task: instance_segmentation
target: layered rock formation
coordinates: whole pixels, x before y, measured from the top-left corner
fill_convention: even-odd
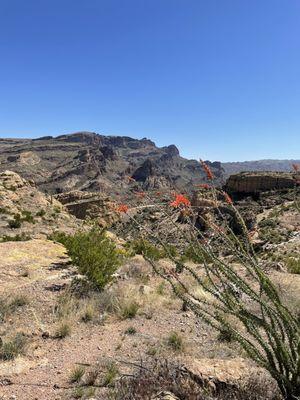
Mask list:
[[[119,219],[119,215],[114,211],[115,207],[115,203],[107,196],[93,192],[74,191],[56,195],[55,197],[65,206],[69,213],[82,220],[89,219],[96,220],[99,226],[106,227],[117,221]]]
[[[296,173],[272,172],[242,172],[242,173],[231,175],[228,179],[225,186],[226,190],[231,193],[250,194],[273,190],[278,190],[291,188],[295,187],[299,178]]]

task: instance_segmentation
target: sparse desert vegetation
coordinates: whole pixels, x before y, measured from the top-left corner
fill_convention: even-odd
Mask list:
[[[0,244],[2,262],[0,266],[1,282],[0,321],[0,368],[15,370],[24,363],[30,364],[30,372],[8,373],[13,385],[3,386],[4,393],[19,392],[20,386],[29,400],[34,394],[29,386],[22,386],[23,379],[32,383],[45,382],[45,386],[37,390],[71,399],[142,399],[168,395],[172,399],[218,399],[281,400],[297,390],[297,377],[293,378],[297,354],[296,346],[299,315],[299,239],[300,223],[297,209],[293,205],[294,192],[287,192],[283,201],[273,193],[258,203],[254,200],[232,202],[222,191],[213,192],[210,184],[197,190],[197,196],[149,193],[136,196],[128,207],[114,206],[119,218],[108,230],[96,227],[96,221],[91,219],[69,226],[65,232],[58,223],[65,213],[62,206],[51,207],[51,197],[48,203],[33,210],[19,202],[17,212],[1,212],[6,231]],[[51,223],[51,230],[45,229],[44,237],[29,236],[24,228],[32,230]],[[6,222],[15,216],[21,224],[14,235]],[[250,235],[243,223],[243,214],[251,228]],[[274,374],[280,364],[286,372]],[[42,360],[47,358],[50,362],[45,367]],[[263,207],[270,202],[275,206]],[[12,194],[18,195],[18,188]]]

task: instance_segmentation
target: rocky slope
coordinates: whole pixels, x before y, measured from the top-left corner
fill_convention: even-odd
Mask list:
[[[11,170],[21,174],[24,178],[33,180],[39,188],[49,193],[57,193],[74,190],[98,191],[117,196],[127,193],[133,185],[131,177],[145,189],[177,188],[183,190],[188,190],[192,185],[202,183],[205,179],[205,175],[199,163],[195,160],[188,160],[181,157],[175,145],[159,148],[151,141],[147,139],[138,140],[127,137],[111,136],[105,136],[87,132],[80,132],[73,134],[59,136],[55,138],[49,136],[36,139],[0,139],[0,171]],[[219,182],[221,182],[223,173],[220,163],[216,162],[210,165]]]
[[[22,178],[17,174],[11,171],[0,172],[0,240],[13,240],[27,239],[31,237],[42,237],[50,234],[54,231],[58,230],[66,232],[72,232],[78,229],[82,226],[82,222],[68,213],[64,206],[50,195],[46,195],[38,190],[32,181],[28,181]]]

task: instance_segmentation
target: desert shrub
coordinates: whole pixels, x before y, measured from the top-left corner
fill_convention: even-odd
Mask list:
[[[96,285],[98,289],[103,289],[113,278],[113,274],[117,269],[121,262],[121,257],[114,244],[110,239],[106,237],[105,232],[94,229],[89,232],[79,232],[72,236],[69,236],[63,233],[57,233],[52,236],[52,239],[61,243],[65,246],[72,261],[78,268],[79,272],[85,275],[90,281]]]
[[[12,340],[3,342],[1,346],[0,347],[0,359],[5,361],[14,359],[14,358],[23,353],[27,342],[25,335],[21,333],[17,333],[13,339]]]
[[[126,247],[130,256],[132,256],[136,254],[144,255],[154,260],[158,260],[164,256],[162,251],[159,248],[152,244],[148,241],[144,239],[137,239],[126,244],[125,248]]]
[[[0,242],[7,242],[14,241],[12,242],[21,241],[27,241],[31,239],[31,237],[27,235],[23,232],[20,234],[18,234],[14,236],[5,235],[0,238]]]
[[[165,392],[170,393],[180,400],[277,400],[281,399],[279,394],[273,381],[264,376],[254,376],[237,385],[223,382],[216,380],[209,381],[200,375],[195,375],[186,368],[178,364],[173,363],[167,360],[158,359],[151,363],[144,362],[130,375],[125,375],[116,381],[115,387],[112,391],[110,398],[116,400],[135,400],[156,399],[161,398],[159,394]]]
[[[287,257],[285,260],[285,264],[287,268],[288,272],[295,274],[300,274],[300,257],[298,254],[298,257]]]
[[[269,218],[265,218],[267,219],[262,219],[258,224],[259,227],[262,228],[267,227],[276,228],[276,227],[278,223],[276,220]]]
[[[63,339],[67,337],[68,336],[70,336],[71,332],[71,326],[69,322],[64,321],[60,323],[60,324],[57,328],[56,332],[55,333],[55,338],[59,339]]]
[[[26,305],[29,303],[28,297],[26,295],[20,294],[19,295],[15,295],[10,301],[9,304],[9,308],[11,311],[12,312],[16,311],[17,309]]]
[[[269,227],[263,227],[265,228],[261,228],[259,232],[259,237],[260,239],[268,242],[274,244],[278,244],[284,241],[286,241],[289,235],[289,233],[287,232],[281,232],[277,229],[276,229]]]
[[[165,293],[165,288],[166,290],[165,284],[164,282],[160,282],[156,289],[156,293],[161,296],[163,296]]]
[[[81,315],[81,321],[83,321],[85,323],[91,322],[94,319],[95,315],[95,307],[91,304],[87,304],[83,311]]]
[[[85,368],[81,366],[76,366],[71,372],[69,378],[69,382],[72,383],[78,383],[81,379],[83,376],[85,372]]]
[[[9,214],[9,210],[3,207],[0,207],[0,214]]]
[[[36,214],[37,217],[43,217],[46,213],[47,212],[43,209],[40,209]]]
[[[31,212],[27,210],[22,210],[22,221],[24,221],[34,224],[35,222],[34,218]]]
[[[76,387],[73,392],[72,394],[72,398],[76,399],[80,399],[84,397],[86,390],[86,388],[82,387]]]
[[[103,386],[107,387],[111,387],[114,386],[115,381],[119,373],[119,371],[116,364],[114,362],[110,362],[106,365],[105,366],[105,370],[103,378]]]
[[[184,347],[183,339],[181,335],[177,332],[171,332],[169,336],[167,337],[166,342],[168,347],[175,351],[182,351]]]
[[[8,316],[15,312],[18,308],[25,306],[29,301],[27,297],[27,296],[21,294],[19,295],[15,295],[14,297],[0,298],[0,321],[2,321]]]
[[[133,319],[136,315],[139,309],[139,304],[134,300],[133,300],[127,299],[129,300],[124,300],[124,301],[120,306],[119,313],[122,319]]]
[[[9,312],[9,308],[8,304],[6,300],[2,298],[0,298],[0,322],[3,321]]]
[[[136,330],[134,327],[131,326],[127,328],[124,333],[127,335],[135,335],[137,331]]]
[[[195,263],[211,262],[212,260],[213,259],[204,252],[198,250],[200,249],[197,249],[191,244],[187,246],[183,253],[183,254],[180,260],[184,262],[189,260]]]
[[[21,227],[21,224],[22,222],[20,214],[15,214],[12,220],[9,220],[8,223],[9,227],[13,229],[17,229]]]

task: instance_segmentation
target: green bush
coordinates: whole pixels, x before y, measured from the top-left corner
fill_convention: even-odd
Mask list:
[[[182,351],[184,347],[183,340],[182,336],[178,333],[176,332],[172,332],[168,337],[167,339],[167,343],[168,347],[175,351]]]
[[[128,251],[130,256],[135,256],[133,255],[139,254],[156,261],[162,258],[175,257],[177,256],[177,251],[175,247],[171,245],[166,245],[165,248],[151,244],[150,242],[142,238],[128,242],[125,246]]]
[[[149,242],[147,240],[141,239],[137,239],[126,244],[125,248],[126,247],[131,257],[137,254],[148,256],[147,257],[156,261],[163,257],[162,252],[159,248],[153,245]]]
[[[63,233],[56,233],[51,238],[61,243],[65,246],[72,261],[78,268],[79,272],[85,275],[92,283],[96,285],[98,289],[102,289],[112,280],[112,276],[117,269],[121,262],[121,257],[114,243],[110,239],[106,237],[105,232],[94,229],[89,232],[79,232],[72,236],[69,236]]]
[[[22,232],[21,234],[18,234],[14,236],[6,235],[5,235],[0,238],[0,242],[18,241],[27,241],[31,239],[31,237],[27,235]]]
[[[184,251],[183,256],[182,254],[181,261],[183,262],[187,261],[191,261],[197,264],[198,263],[203,263],[204,261],[209,262],[213,261],[212,260],[211,257],[210,257],[192,244],[190,244]]]
[[[46,213],[47,212],[43,209],[40,209],[36,214],[37,217],[43,217]]]
[[[34,224],[35,222],[34,217],[33,217],[31,212],[26,210],[22,210],[22,221],[24,221]]]
[[[15,214],[14,217],[14,219],[8,221],[8,224],[10,228],[15,229],[20,228],[21,226],[22,221],[21,218],[20,214]]]
[[[288,272],[295,274],[300,274],[300,257],[297,258],[293,257],[288,257],[285,261],[286,267],[287,265]]]

